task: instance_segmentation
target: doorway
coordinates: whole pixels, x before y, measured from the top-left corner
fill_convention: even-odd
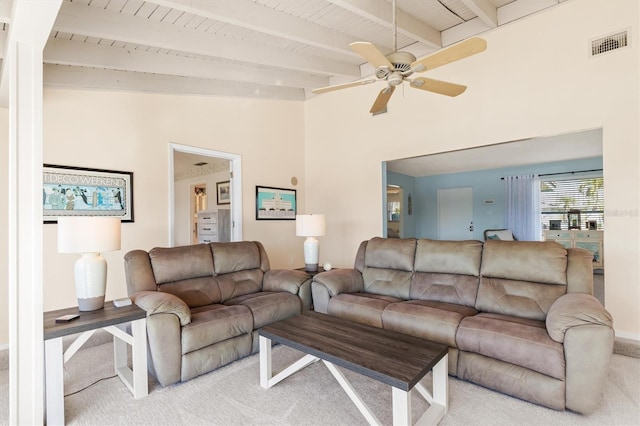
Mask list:
[[[230,241],[242,241],[242,205],[241,160],[239,155],[183,145],[170,144],[170,228],[169,240],[171,246],[194,244],[198,242],[197,229],[197,217],[198,211],[215,209],[224,210],[230,217],[230,228],[228,232]],[[217,192],[222,191],[222,198]]]
[[[441,240],[466,240],[473,239],[473,195],[471,187],[462,187],[460,188],[438,189],[438,238]]]

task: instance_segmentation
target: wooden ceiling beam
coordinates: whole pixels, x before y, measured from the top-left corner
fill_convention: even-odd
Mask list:
[[[146,0],[158,5],[204,17],[254,31],[320,48],[353,57],[358,56],[349,48],[349,44],[358,40],[341,33],[334,31],[313,23],[259,4],[244,0],[222,1],[198,0]]]
[[[293,54],[280,49],[257,45],[253,43],[183,27],[178,27],[169,23],[156,22],[143,18],[76,3],[64,2],[53,30],[68,33],[155,47],[241,62],[318,74],[351,76],[355,78],[360,77],[359,66],[352,63]]]
[[[392,8],[391,4],[384,0],[328,0],[329,2],[358,15],[391,29],[393,29]],[[397,13],[397,27],[399,33],[434,48],[442,48],[442,41],[440,32],[427,24],[398,8]]]
[[[489,0],[461,0],[463,4],[476,14],[489,28],[494,28],[498,26],[497,9]]]
[[[44,63],[111,69],[125,71],[172,75],[184,77],[204,78],[289,87],[322,87],[329,84],[329,78],[317,76],[291,71],[254,67],[248,65],[186,57],[145,51],[79,41],[59,39],[50,39],[44,51]]]

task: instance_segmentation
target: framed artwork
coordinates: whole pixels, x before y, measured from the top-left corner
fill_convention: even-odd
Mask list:
[[[296,189],[275,188],[271,187],[256,186],[256,220],[295,220],[296,214]]]
[[[216,183],[217,195],[217,204],[219,205],[230,204],[230,181],[220,182]]]
[[[133,222],[133,172],[128,172],[44,164],[43,169],[43,215],[44,223],[57,223],[57,217],[64,216],[105,216],[120,217],[123,222]]]

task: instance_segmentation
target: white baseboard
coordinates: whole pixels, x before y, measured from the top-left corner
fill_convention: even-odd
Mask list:
[[[615,337],[633,340],[640,342],[640,334],[624,332],[619,331],[615,331]]]

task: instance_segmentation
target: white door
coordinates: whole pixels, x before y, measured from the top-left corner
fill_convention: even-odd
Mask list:
[[[473,218],[472,187],[464,187],[462,188],[438,189],[438,238],[441,240],[464,240],[473,239]]]

